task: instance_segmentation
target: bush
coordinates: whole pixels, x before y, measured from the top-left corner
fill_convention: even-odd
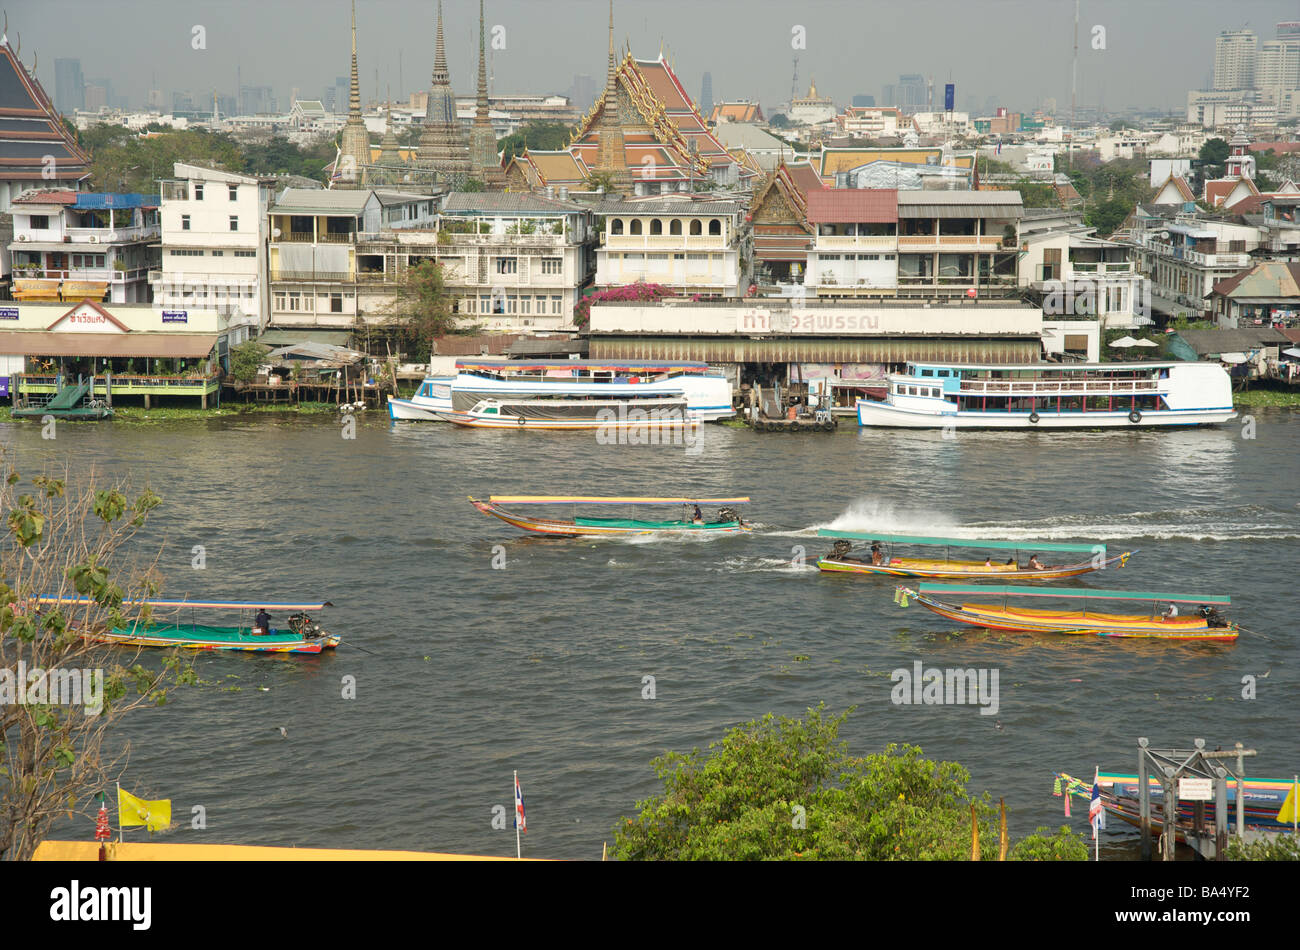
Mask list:
[[[1008,855],[1009,860],[1022,861],[1084,861],[1088,859],[1089,847],[1083,837],[1075,832],[1068,826],[1063,825],[1055,834],[1048,834],[1047,827],[1039,827],[1035,832],[1015,844],[1011,849]]]
[[[243,383],[251,383],[257,374],[259,366],[263,364],[266,356],[270,351],[270,347],[251,339],[234,347],[230,351],[230,375],[235,381]]]

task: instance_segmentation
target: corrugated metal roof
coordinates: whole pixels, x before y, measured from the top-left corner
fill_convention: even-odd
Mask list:
[[[205,358],[214,348],[218,337],[214,334],[188,334],[139,331],[128,333],[98,333],[12,330],[0,332],[0,353],[33,356],[181,358]]]
[[[591,359],[688,360],[710,362],[766,362],[901,363],[912,361],[1012,364],[1034,362],[1042,352],[1039,338],[975,339],[936,339],[788,338],[754,339],[742,337],[710,338],[676,337],[651,338],[592,335],[590,341]]]
[[[688,199],[670,200],[622,201],[611,200],[603,202],[594,209],[597,214],[618,214],[629,215],[652,214],[733,214],[742,210],[741,203],[732,201],[712,200],[697,201]]]
[[[585,211],[586,207],[574,202],[548,198],[530,193],[500,192],[451,192],[443,208],[443,213],[459,213],[463,214],[480,212],[546,214],[564,214]]]
[[[1005,217],[1018,216],[1024,211],[1020,194],[1014,191],[900,191],[897,196],[899,218]]]
[[[269,212],[283,214],[292,213],[361,214],[373,193],[368,190],[312,190],[291,188],[284,191],[277,199]]]
[[[896,223],[899,212],[897,199],[898,191],[891,189],[821,189],[807,194],[807,219],[810,223],[839,222]]]
[[[328,344],[338,346],[347,346],[353,333],[348,330],[314,330],[272,329],[262,334],[256,341],[271,346],[280,346],[307,342]]]

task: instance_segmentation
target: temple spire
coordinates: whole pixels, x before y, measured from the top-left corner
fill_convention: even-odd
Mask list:
[[[609,2],[608,64],[606,85],[598,128],[599,144],[596,158],[595,171],[609,175],[615,191],[625,191],[631,188],[631,176],[627,167],[623,135],[618,115],[617,71],[614,42],[613,0]]]
[[[459,190],[471,175],[469,153],[464,133],[458,120],[454,94],[451,88],[445,50],[442,3],[438,1],[435,61],[416,161],[421,166],[434,172],[438,180],[446,183],[454,190]]]
[[[355,0],[352,0],[351,9],[351,68],[349,106],[349,116],[360,116],[360,101],[357,56]]]
[[[333,177],[333,183],[336,187],[349,188],[361,188],[366,182],[366,169],[371,163],[369,134],[361,114],[357,56],[355,0],[352,0],[351,25],[352,43],[349,106],[349,116],[342,130],[339,155]]]
[[[433,85],[449,84],[449,75],[446,60],[443,25],[443,17],[442,0],[438,0],[435,61],[432,79]]]
[[[498,154],[496,137],[490,120],[486,65],[485,38],[485,18],[483,0],[480,0],[480,29],[476,111],[470,135],[470,158],[475,174],[482,178],[486,189],[503,188],[505,181]]]

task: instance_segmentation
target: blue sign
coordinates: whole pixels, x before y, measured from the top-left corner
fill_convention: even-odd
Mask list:
[[[955,103],[955,84],[949,83],[945,85],[945,111],[949,112],[954,111]]]
[[[10,377],[0,377],[0,397],[10,397]]]
[[[19,310],[15,307],[0,307],[0,319],[7,320],[15,320],[19,319]]]
[[[176,311],[164,310],[162,313],[162,323],[187,323],[187,310]]]

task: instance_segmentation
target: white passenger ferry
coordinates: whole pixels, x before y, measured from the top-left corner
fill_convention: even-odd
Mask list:
[[[857,413],[860,426],[915,428],[1074,428],[1184,426],[1221,423],[1234,418],[1230,378],[1219,364],[1189,362],[1139,363],[986,365],[909,363],[905,373],[890,375],[886,401],[858,400]]]
[[[731,384],[727,377],[704,363],[623,361],[478,359],[457,361],[455,377],[427,377],[410,400],[389,398],[390,417],[396,419],[459,421],[484,399],[515,400],[562,397],[613,400],[651,397],[684,398],[693,421],[712,421],[733,416]]]

